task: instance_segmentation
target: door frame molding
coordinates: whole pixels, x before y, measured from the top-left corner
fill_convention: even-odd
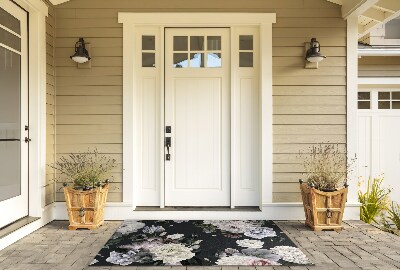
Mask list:
[[[263,204],[272,203],[272,149],[273,145],[272,118],[273,111],[272,104],[272,24],[276,22],[276,13],[151,13],[118,12],[118,22],[123,24],[123,151],[123,202],[131,204],[133,210],[137,207],[136,200],[138,189],[141,177],[141,144],[140,140],[141,126],[141,116],[137,109],[140,105],[138,98],[138,90],[135,84],[136,71],[135,64],[139,59],[135,59],[135,52],[139,48],[135,48],[135,31],[137,26],[157,26],[162,30],[166,27],[218,27],[255,26],[260,27],[260,43],[265,45],[260,47],[260,68],[259,72],[261,100],[260,122],[261,128],[261,171],[260,208]],[[164,89],[164,52],[161,48],[161,88]],[[162,191],[160,207],[164,207],[163,193]],[[165,190],[162,182],[159,190]],[[165,177],[162,172],[161,178]],[[235,185],[232,180],[231,186]]]
[[[48,7],[40,0],[12,0],[28,12],[28,48],[29,52],[28,57],[29,62],[28,66],[29,86],[29,135],[32,140],[29,144],[29,181],[28,186],[29,196],[28,215],[36,217],[43,217],[44,209],[44,205],[42,205],[42,198],[45,195],[44,188],[46,177],[46,49],[46,24],[45,19],[48,15]]]

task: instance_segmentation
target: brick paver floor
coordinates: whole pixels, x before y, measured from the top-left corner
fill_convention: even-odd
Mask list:
[[[301,267],[238,267],[205,267],[187,267],[187,270],[240,270],[275,269],[281,270],[288,269],[321,269],[325,270],[336,269],[378,269],[383,270],[400,269],[400,238],[359,221],[345,221],[345,229],[341,232],[328,231],[320,232],[314,232],[305,227],[302,221],[276,221],[282,230],[297,244],[315,264],[315,266]],[[0,251],[0,270],[21,269],[30,270],[45,269],[76,270],[80,269],[99,270],[124,269],[151,270],[164,270],[171,267],[91,267],[87,266],[121,223],[116,221],[105,223],[100,229],[93,231],[84,230],[70,231],[66,230],[68,223],[64,221],[54,221],[5,249]],[[186,270],[186,267],[173,267],[177,270]]]

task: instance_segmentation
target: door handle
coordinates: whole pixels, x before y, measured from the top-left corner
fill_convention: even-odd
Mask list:
[[[169,151],[169,150],[171,146],[171,137],[166,137],[165,140],[165,146],[167,149],[166,159],[168,162],[171,158]]]

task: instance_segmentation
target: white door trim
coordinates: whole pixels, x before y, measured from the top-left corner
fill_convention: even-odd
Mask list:
[[[264,203],[272,203],[272,197],[272,83],[272,24],[276,22],[276,13],[270,13],[130,13],[120,12],[118,16],[119,23],[123,23],[123,138],[123,202],[132,202],[132,209],[136,208],[135,200],[137,189],[141,175],[140,154],[141,145],[138,140],[141,126],[140,119],[140,113],[137,112],[135,96],[138,90],[135,86],[135,63],[139,60],[135,58],[135,51],[139,48],[135,48],[135,26],[158,26],[161,30],[167,27],[222,27],[245,26],[260,26],[260,44],[264,44],[260,49],[260,86],[262,107],[261,112],[261,143],[262,148],[261,159],[261,197],[260,206]],[[162,75],[160,85],[164,86]],[[159,64],[163,68],[163,62]]]
[[[29,24],[28,29],[29,35],[29,68],[28,72],[29,76],[29,135],[32,140],[29,145],[29,216],[42,217],[44,210],[42,203],[42,196],[44,199],[45,193],[43,188],[46,180],[46,49],[46,27],[45,18],[48,14],[48,7],[40,0],[13,0],[23,8],[28,11]]]

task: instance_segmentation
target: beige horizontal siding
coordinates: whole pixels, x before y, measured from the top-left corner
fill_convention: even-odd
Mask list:
[[[274,169],[273,199],[277,202],[294,202],[300,200],[297,181],[302,175],[303,170],[300,160],[296,158],[300,150],[304,150],[316,143],[325,142],[339,143],[344,152],[346,141],[346,23],[341,17],[340,7],[324,0],[284,0],[276,1],[254,0],[249,1],[237,0],[224,1],[206,0],[202,1],[158,0],[136,1],[114,0],[77,0],[62,4],[57,6],[56,53],[55,61],[57,76],[57,118],[57,156],[68,152],[85,151],[89,147],[97,147],[99,151],[117,157],[119,164],[122,159],[122,25],[117,23],[118,12],[183,12],[187,11],[208,12],[272,12],[277,14],[277,22],[273,27],[273,95]],[[75,64],[68,58],[72,52],[72,48],[78,37],[84,37],[86,41],[91,43],[92,52],[91,69],[77,69]],[[321,51],[329,57],[322,62],[319,69],[304,69],[304,43],[313,37],[317,37],[321,44]],[[122,171],[114,171],[114,186],[119,187],[110,193],[109,201],[122,201]],[[57,192],[56,200],[63,200],[62,193]]]
[[[400,57],[389,56],[383,57],[369,56],[371,57],[361,57],[358,63],[359,69],[359,77],[400,77]]]

